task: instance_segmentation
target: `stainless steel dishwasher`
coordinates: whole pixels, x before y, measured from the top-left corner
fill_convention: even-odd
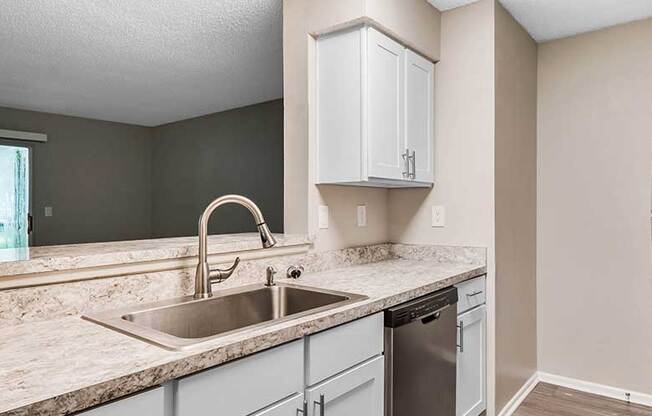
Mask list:
[[[456,288],[452,287],[416,299],[389,309],[385,313],[385,416],[455,416],[457,323],[456,318],[458,296]]]

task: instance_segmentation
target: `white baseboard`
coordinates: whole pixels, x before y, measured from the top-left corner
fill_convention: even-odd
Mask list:
[[[627,401],[628,399],[627,395],[629,392],[629,402],[648,406],[652,406],[652,395],[630,391],[623,389],[571,378],[551,374],[539,371],[538,376],[539,381],[573,389],[606,397]]]
[[[527,381],[498,414],[498,416],[511,416],[539,382],[543,382],[605,397],[626,401],[633,403],[652,407],[652,395],[599,384],[552,374],[543,372],[537,372]]]
[[[539,381],[538,373],[535,372],[525,383],[519,390],[498,414],[498,416],[511,416],[530,393],[536,386]]]

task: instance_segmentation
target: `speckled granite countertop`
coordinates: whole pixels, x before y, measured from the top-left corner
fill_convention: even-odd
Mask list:
[[[0,330],[0,415],[64,415],[250,354],[300,337],[380,311],[386,308],[485,273],[486,266],[431,261],[398,259],[307,274],[298,282],[303,285],[367,295],[369,299],[327,311],[251,330],[245,330],[207,342],[197,348],[181,352],[168,351],[75,317],[8,327]]]
[[[30,273],[40,273],[121,264],[126,264],[158,260],[173,259],[198,256],[198,236],[142,240],[63,245],[9,249],[0,249],[0,276],[18,275]],[[208,254],[236,252],[261,249],[259,233],[241,233],[238,234],[209,235]],[[295,234],[275,234],[278,247],[307,244],[311,242],[307,235]]]

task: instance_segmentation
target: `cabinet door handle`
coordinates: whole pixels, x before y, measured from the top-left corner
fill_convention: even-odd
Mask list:
[[[483,291],[475,291],[475,292],[468,294],[465,295],[468,297],[474,297],[483,293]]]
[[[458,347],[460,352],[463,353],[464,351],[464,326],[462,321],[459,321],[457,327],[459,330],[459,335],[460,333],[459,339],[460,337],[460,343],[456,346]]]
[[[302,409],[297,409],[297,415],[300,414],[304,415],[302,416],[307,416],[308,408],[308,404],[306,400],[304,400]]]
[[[320,409],[319,414],[319,416],[324,416],[325,414],[325,398],[324,394],[320,394],[320,398],[319,401],[313,401],[315,402],[313,403],[318,405]]]
[[[402,173],[403,177],[410,177],[410,172],[409,153],[409,149],[406,149],[405,152],[401,156],[404,162],[404,169]]]
[[[412,179],[416,179],[416,161],[415,150],[412,150],[412,154],[407,157],[408,161],[408,177]],[[412,167],[412,171],[410,174],[410,161],[411,159]]]

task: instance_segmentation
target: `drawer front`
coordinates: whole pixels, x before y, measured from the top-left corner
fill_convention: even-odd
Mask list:
[[[481,276],[461,283],[456,286],[458,290],[458,296],[459,298],[457,307],[458,315],[477,306],[485,304],[486,300],[486,291],[485,276]]]
[[[79,413],[78,416],[165,416],[164,387],[158,387],[153,389],[122,399]]]
[[[263,408],[284,398],[303,391],[303,363],[304,359],[303,340],[287,344],[193,375],[180,379],[178,383],[175,404],[176,416],[185,416],[246,415]]]
[[[374,315],[364,318],[312,335],[307,338],[307,384],[311,386],[325,379],[350,368],[372,357],[382,353],[384,345],[383,338],[383,331],[384,325],[382,312]]]

